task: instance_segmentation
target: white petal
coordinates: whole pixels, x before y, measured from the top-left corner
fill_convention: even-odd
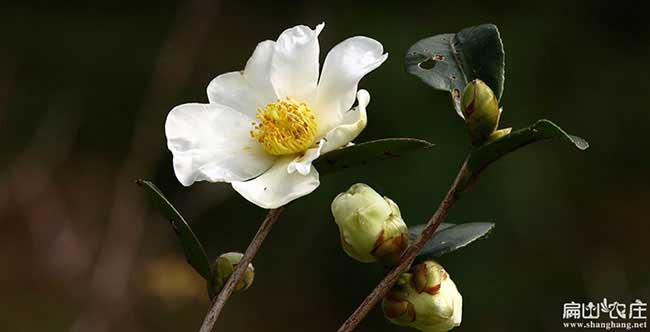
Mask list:
[[[208,99],[211,104],[218,104],[227,106],[237,111],[254,118],[258,108],[264,107],[269,101],[264,100],[261,95],[252,87],[243,75],[241,71],[230,72],[219,75],[210,82],[207,88]]]
[[[311,169],[313,161],[317,159],[320,155],[341,147],[352,145],[351,141],[358,136],[365,127],[367,123],[367,117],[366,108],[370,99],[369,93],[365,90],[359,90],[358,95],[359,105],[353,109],[344,114],[341,124],[328,132],[323,139],[318,142],[316,147],[311,148],[305,151],[302,156],[295,158],[288,166],[289,173],[293,173],[296,171],[304,175],[309,173]]]
[[[312,162],[320,156],[323,145],[324,147],[325,139],[321,139],[316,146],[305,151],[301,156],[297,157],[289,163],[288,167],[288,171],[290,174],[296,171],[303,175],[307,175],[311,170]]]
[[[315,111],[319,126],[322,122],[330,126],[323,126],[325,131],[336,125],[346,111],[348,111],[354,102],[358,84],[365,75],[379,66],[387,59],[388,54],[383,54],[383,45],[372,38],[358,36],[347,39],[335,46],[328,54],[325,60],[322,73],[317,90],[317,99]]]
[[[288,171],[288,165],[294,158],[294,156],[287,156],[278,159],[274,165],[267,171],[258,177],[246,182],[232,182],[233,188],[249,201],[263,208],[268,209],[276,208],[284,205],[315,190],[319,185],[319,174],[313,166],[307,175],[303,175],[297,172],[290,174]]]
[[[222,105],[214,104],[184,104],[174,108],[168,115],[165,126],[168,146],[173,155],[174,170],[178,179],[183,185],[188,186],[197,181],[225,182],[249,180],[270,168],[276,158],[265,153],[260,144],[251,138],[249,132],[253,121],[251,117]]]
[[[318,36],[325,24],[321,23],[313,30],[306,26],[301,25],[285,30],[279,37],[275,45],[275,51],[272,59],[271,70],[271,80],[277,96],[282,99],[288,96],[292,97],[297,100],[311,103],[314,99],[319,72],[319,49]]]
[[[267,103],[274,102],[277,98],[270,79],[271,64],[275,48],[275,42],[268,40],[258,44],[252,55],[249,59],[244,70],[244,76],[255,91],[259,95],[261,99]]]
[[[319,141],[316,146],[307,150],[300,156],[291,161],[288,166],[288,172],[293,173],[297,171],[301,174],[306,175],[311,171],[313,161],[317,159],[320,155],[341,147],[354,145],[351,141],[358,136],[360,132],[364,129],[367,123],[367,119],[366,106],[368,105],[370,96],[366,90],[361,90],[358,92],[359,106],[351,110],[345,114],[340,125],[332,129],[326,134],[324,138]]]
[[[364,89],[358,91],[357,96],[358,102],[358,106],[350,110],[344,114],[340,125],[330,130],[324,138],[325,142],[322,147],[321,153],[324,154],[335,149],[348,145],[353,140],[357,137],[366,126],[367,122],[367,117],[366,108],[370,100],[370,94]]]

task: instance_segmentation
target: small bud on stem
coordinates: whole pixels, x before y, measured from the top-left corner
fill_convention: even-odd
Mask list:
[[[361,262],[373,262],[379,260],[388,264],[396,264],[408,244],[408,229],[402,218],[398,205],[388,198],[381,196],[370,187],[364,184],[355,184],[347,191],[340,194],[333,200],[331,208],[335,221],[339,228],[342,247],[349,256]]]
[[[219,293],[219,292],[226,282],[243,256],[243,253],[231,252],[220,255],[213,264],[215,293]],[[237,284],[234,290],[235,292],[248,289],[252,285],[254,278],[254,268],[252,264],[249,264],[242,279]]]
[[[451,279],[442,266],[433,261],[426,261],[412,267],[409,272],[403,273],[397,283],[385,297],[382,303],[382,307],[386,318],[397,325],[413,327],[425,332],[443,332],[460,325],[462,313],[462,297]]]
[[[497,98],[489,86],[479,79],[475,79],[467,84],[463,92],[461,103],[461,109],[467,125],[472,144],[479,145],[488,140],[493,133],[497,130],[501,112]]]

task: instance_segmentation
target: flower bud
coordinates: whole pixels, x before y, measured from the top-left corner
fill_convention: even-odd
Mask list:
[[[390,264],[395,264],[408,244],[408,228],[402,219],[398,206],[389,198],[381,196],[369,186],[360,183],[351,186],[349,190],[338,195],[332,202],[331,209],[335,221],[339,228],[342,246],[345,252],[352,258],[364,263],[378,260]]]
[[[461,103],[461,109],[467,125],[471,141],[474,145],[478,145],[486,141],[491,134],[497,129],[501,111],[499,107],[498,101],[495,95],[488,85],[478,79],[476,79],[468,83],[463,92]]]
[[[223,287],[234,271],[235,268],[243,256],[243,253],[230,252],[220,255],[213,264],[214,276],[214,289],[217,294]],[[250,263],[245,271],[242,279],[237,284],[234,290],[235,292],[248,289],[252,285],[254,278],[254,267]]]
[[[387,319],[398,325],[412,327],[425,332],[441,332],[449,330],[460,325],[462,316],[462,298],[454,283],[441,265],[433,261],[426,261],[412,267],[409,272],[403,273],[397,283],[385,297],[382,303],[383,312]]]

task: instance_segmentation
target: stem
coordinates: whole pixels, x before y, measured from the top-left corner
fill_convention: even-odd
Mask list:
[[[449,210],[458,199],[457,190],[461,180],[467,175],[467,164],[469,159],[469,155],[463,163],[455,179],[446,195],[441,202],[438,208],[428,221],[426,226],[419,236],[407,249],[402,256],[399,264],[390,271],[344,323],[337,332],[351,332],[371,310],[388,292],[398,279],[402,272],[409,268],[415,259],[416,255],[421,251],[423,247],[433,234],[439,225],[447,216]]]
[[[201,326],[200,332],[210,332],[214,325],[226,302],[232,293],[236,286],[243,276],[246,268],[253,259],[266,237],[284,209],[283,206],[278,208],[269,210],[268,214],[260,227],[234,271],[214,301]]]

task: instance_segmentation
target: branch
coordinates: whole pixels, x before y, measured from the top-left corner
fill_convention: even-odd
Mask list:
[[[247,249],[234,271],[214,301],[200,328],[200,332],[210,332],[212,329],[219,315],[236,286],[243,276],[246,268],[253,259],[266,237],[284,209],[284,207],[269,210],[265,219]]]
[[[461,181],[467,174],[467,164],[470,157],[468,156],[463,163],[456,177],[449,190],[436,211],[428,221],[425,228],[419,236],[407,249],[402,256],[399,264],[391,270],[359,306],[355,311],[344,323],[337,332],[351,332],[380,300],[385,296],[398,279],[402,272],[408,269],[415,259],[416,255],[421,251],[423,247],[433,234],[439,225],[447,216],[449,210],[459,197],[457,190]]]

